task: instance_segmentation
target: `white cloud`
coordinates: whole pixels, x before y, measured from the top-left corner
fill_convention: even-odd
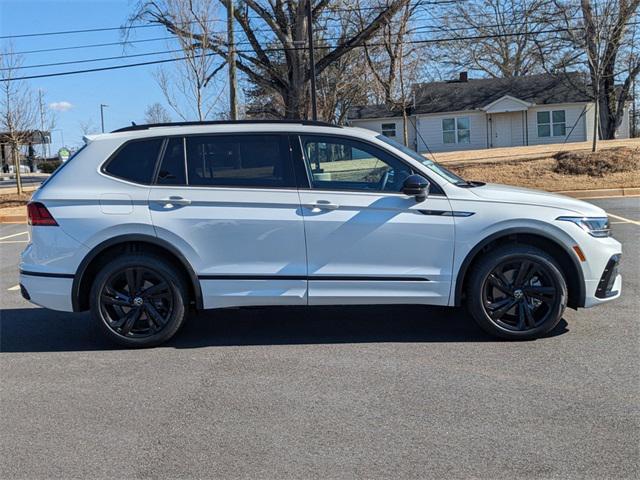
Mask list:
[[[59,102],[54,102],[49,104],[50,109],[62,112],[67,111],[73,108],[73,104],[67,101],[61,101]]]

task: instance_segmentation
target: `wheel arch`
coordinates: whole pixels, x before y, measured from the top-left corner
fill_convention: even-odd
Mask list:
[[[559,264],[565,276],[569,293],[568,306],[575,309],[584,306],[586,292],[583,272],[578,260],[571,250],[551,235],[532,228],[522,228],[518,227],[500,231],[488,236],[479,242],[469,251],[458,270],[456,278],[454,297],[454,306],[461,306],[468,273],[473,264],[485,253],[499,246],[511,243],[529,245],[541,248],[554,257]]]
[[[189,262],[179,250],[169,243],[159,238],[143,234],[126,234],[111,238],[95,246],[84,258],[78,267],[74,276],[72,287],[72,304],[74,312],[84,311],[89,309],[89,293],[91,286],[91,280],[102,262],[110,252],[126,252],[145,251],[159,253],[177,266],[187,276],[190,299],[194,301],[196,309],[203,309],[203,301],[201,287],[197,275]]]

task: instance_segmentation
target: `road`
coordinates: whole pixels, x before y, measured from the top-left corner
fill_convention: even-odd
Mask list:
[[[9,288],[16,284],[16,255],[26,239],[22,225],[0,226],[2,310],[0,369],[1,478],[355,478],[585,478],[602,479],[637,478],[640,467],[640,223],[640,205],[640,198],[593,201],[615,215],[614,236],[624,243],[623,296],[619,301],[591,310],[570,311],[548,338],[530,342],[499,342],[483,334],[461,310],[422,307],[296,308],[233,310],[197,315],[167,347],[141,351],[117,349],[92,335],[85,314],[64,314],[32,307]]]
[[[23,187],[30,191],[38,187],[49,175],[47,174],[22,174],[21,179]],[[15,192],[16,186],[15,178],[11,178],[12,175],[0,173],[0,193],[11,193]]]

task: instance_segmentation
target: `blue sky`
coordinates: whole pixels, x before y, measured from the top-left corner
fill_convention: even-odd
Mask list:
[[[73,147],[82,143],[82,132],[79,123],[91,120],[96,129],[100,130],[100,103],[109,104],[105,111],[105,131],[143,121],[145,107],[155,102],[165,103],[161,92],[153,77],[158,67],[153,65],[117,70],[29,80],[29,84],[33,91],[43,90],[47,104],[58,108],[56,129],[53,133],[52,148],[53,153],[61,146],[63,136],[66,145]],[[0,36],[92,28],[118,27],[124,24],[135,4],[129,0],[0,0]],[[113,46],[41,53],[30,53],[23,56],[24,66],[84,59],[163,51],[168,49],[167,41],[157,41],[128,46],[123,53],[123,46]],[[111,31],[10,39],[0,39],[1,46],[12,41],[14,52],[20,52],[30,50],[121,41],[121,32]],[[23,73],[40,74],[168,58],[167,54],[130,59],[105,61],[74,65],[25,69]],[[137,29],[133,39],[165,37],[169,34],[161,28]]]

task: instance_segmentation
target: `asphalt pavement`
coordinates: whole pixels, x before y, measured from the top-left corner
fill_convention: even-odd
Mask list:
[[[547,338],[529,342],[497,341],[485,335],[462,310],[431,307],[267,308],[211,312],[190,318],[184,329],[165,347],[139,351],[117,349],[91,333],[87,314],[68,314],[32,307],[15,291],[17,255],[26,243],[25,225],[0,225],[0,478],[40,478],[457,478],[513,479],[518,478],[638,478],[640,467],[640,198],[593,200],[613,215],[614,236],[623,243],[623,296],[618,301],[590,310],[568,310],[563,321]]]
[[[27,174],[22,174],[21,177],[22,187],[30,191],[36,188],[45,180],[50,176],[47,174],[42,174],[31,173]],[[16,186],[16,181],[12,174],[0,173],[0,193],[14,193]]]

